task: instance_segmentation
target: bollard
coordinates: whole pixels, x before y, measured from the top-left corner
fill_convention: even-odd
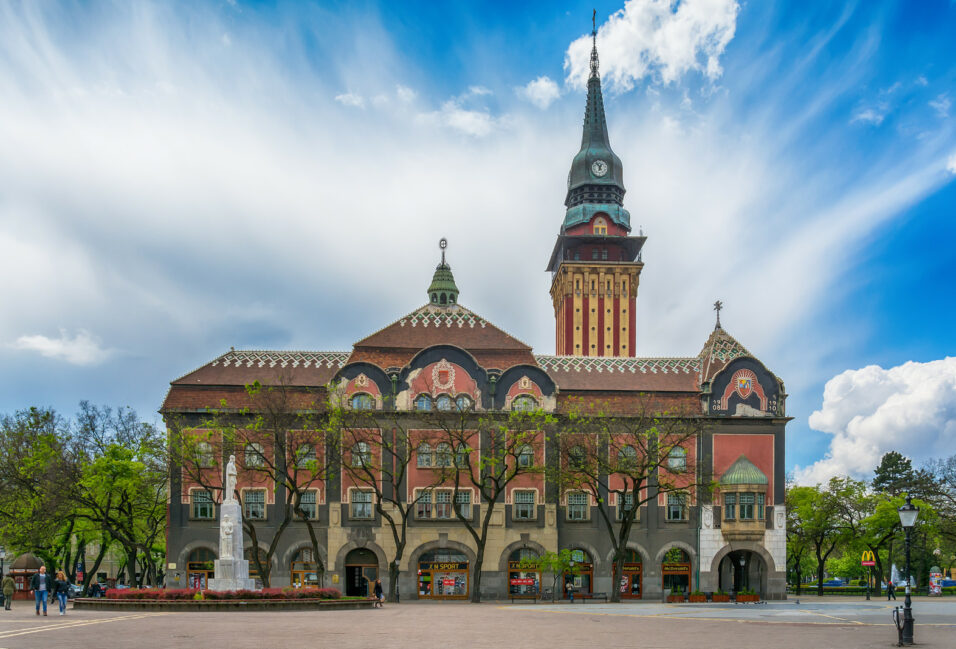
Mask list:
[[[902,647],[903,645],[903,621],[901,612],[903,607],[901,606],[896,606],[892,612],[892,617],[895,625],[898,631],[898,644],[895,646]]]

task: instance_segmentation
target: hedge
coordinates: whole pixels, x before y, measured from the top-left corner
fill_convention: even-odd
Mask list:
[[[251,600],[274,599],[322,599],[326,600],[341,599],[343,594],[336,588],[309,588],[299,589],[287,587],[285,588],[271,588],[259,590],[217,591],[190,589],[111,589],[106,592],[106,598],[121,600],[191,600],[195,599],[218,600]]]

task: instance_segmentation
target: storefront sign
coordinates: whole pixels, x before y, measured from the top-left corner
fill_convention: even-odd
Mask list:
[[[446,578],[442,580],[442,583],[445,588],[454,588],[456,585],[456,580],[453,578]]]
[[[532,586],[535,584],[535,580],[530,578],[510,578],[510,584],[514,586]]]
[[[420,564],[420,570],[425,571],[464,571],[468,570],[468,562],[425,562]]]
[[[642,563],[623,563],[623,570],[626,572],[641,572],[642,568]]]
[[[509,564],[509,569],[512,571],[537,571],[537,565],[533,563],[524,564],[520,561],[510,561]]]
[[[685,564],[666,563],[662,564],[662,573],[669,574],[690,574],[690,564]]]

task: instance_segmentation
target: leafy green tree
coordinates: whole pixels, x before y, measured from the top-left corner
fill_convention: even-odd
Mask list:
[[[805,539],[810,547],[816,562],[817,593],[822,596],[826,564],[828,558],[846,536],[846,532],[840,521],[836,500],[832,493],[817,486],[795,486],[790,489],[790,505],[792,513],[791,523],[801,537]]]

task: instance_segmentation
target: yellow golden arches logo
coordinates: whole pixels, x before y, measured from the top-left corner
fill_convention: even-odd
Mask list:
[[[862,553],[861,558],[861,565],[866,566],[875,566],[875,554],[871,551],[867,550]]]

